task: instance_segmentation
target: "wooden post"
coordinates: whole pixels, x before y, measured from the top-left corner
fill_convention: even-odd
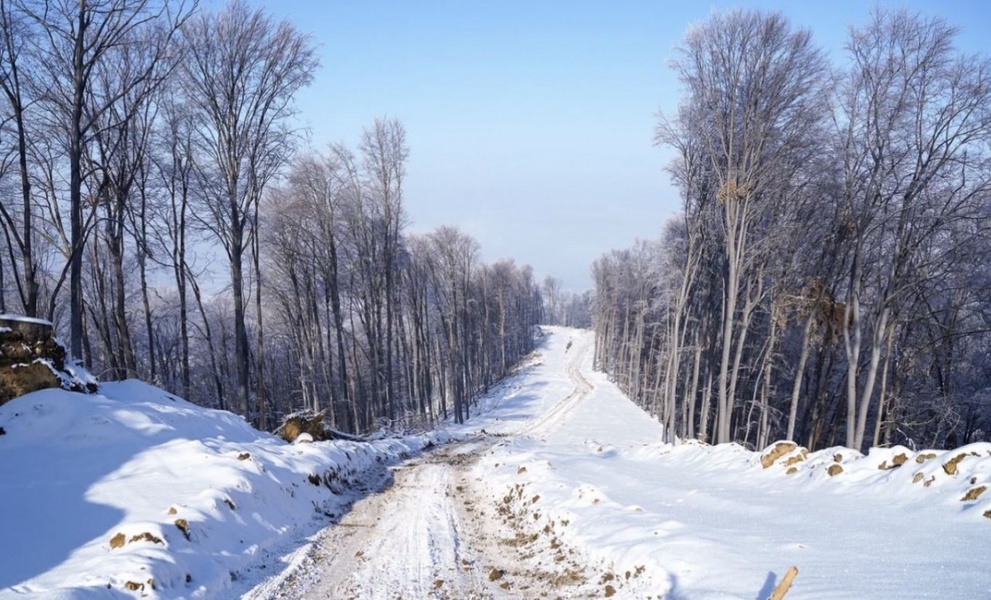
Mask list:
[[[782,579],[774,589],[768,599],[769,600],[782,600],[791,587],[793,581],[798,574],[798,570],[796,566],[792,566],[786,573]]]

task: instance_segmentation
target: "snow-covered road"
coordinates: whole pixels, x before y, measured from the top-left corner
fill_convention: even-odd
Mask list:
[[[592,333],[552,328],[536,362],[490,395],[468,425],[449,428],[460,441],[393,468],[391,485],[355,504],[339,525],[324,530],[301,551],[284,559],[289,565],[246,597],[258,598],[663,598],[681,600],[766,599],[792,564],[800,570],[787,599],[991,598],[991,510],[991,498],[979,492],[991,484],[991,444],[976,444],[952,451],[914,452],[904,448],[876,449],[866,456],[841,448],[787,455],[768,469],[761,464],[761,455],[736,445],[664,444],[658,422],[635,406],[591,364]]]
[[[514,414],[522,403],[511,401],[500,407],[503,397],[494,398],[485,415],[468,428],[475,434],[470,441],[455,443],[390,469],[390,476],[379,484],[383,490],[356,502],[339,523],[320,532],[302,554],[290,558],[290,567],[247,593],[244,599],[281,598],[439,598],[462,599],[540,597],[600,597],[602,590],[593,579],[612,580],[610,574],[576,560],[577,552],[552,535],[541,540],[516,524],[509,498],[490,498],[476,467],[480,458],[511,437],[540,435],[562,425],[593,389],[581,371],[591,352],[590,339],[582,338],[565,362],[564,377],[524,413]],[[494,431],[476,429],[482,420]]]
[[[337,598],[426,598],[432,596],[459,598],[485,598],[485,575],[465,539],[464,527],[455,500],[459,465],[476,447],[475,443],[442,450],[425,459],[409,462],[392,470],[392,479],[385,490],[358,502],[339,524],[324,531],[313,546],[311,558],[310,586],[296,591],[310,597]],[[273,593],[292,597],[291,589],[277,590],[257,590],[255,597],[269,596]],[[300,586],[298,580],[285,587]]]

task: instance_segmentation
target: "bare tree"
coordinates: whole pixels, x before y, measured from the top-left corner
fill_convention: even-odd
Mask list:
[[[397,410],[394,386],[394,335],[396,312],[396,259],[401,229],[405,222],[402,200],[405,166],[409,153],[405,130],[401,122],[395,119],[377,119],[371,128],[363,132],[360,148],[363,155],[369,190],[376,205],[375,209],[382,224],[381,268],[384,280],[385,296],[384,383],[385,401],[391,419],[395,419]]]
[[[16,246],[20,256],[9,253],[11,266],[21,305],[25,315],[31,317],[39,316],[39,262],[36,252],[35,209],[31,194],[31,186],[28,161],[28,123],[27,112],[33,100],[29,90],[33,56],[28,50],[27,38],[32,34],[31,24],[22,12],[8,0],[0,0],[0,86],[9,110],[9,116],[16,140],[16,157],[20,188],[21,211],[19,223],[16,214],[4,204],[0,204],[0,215],[8,240],[8,247]],[[23,270],[18,274],[17,263],[19,258]]]
[[[491,267],[479,263],[477,241],[449,226],[423,236],[404,237],[401,196],[407,150],[401,124],[382,120],[364,134],[357,153],[344,144],[331,145],[328,155],[308,154],[292,164],[284,184],[273,189],[261,206],[268,225],[263,237],[266,294],[278,301],[280,314],[268,323],[285,327],[275,352],[291,366],[280,374],[293,391],[281,396],[301,399],[293,404],[321,411],[337,426],[348,431],[368,430],[384,420],[392,426],[447,417],[452,407],[457,420],[469,418],[471,401],[533,348],[533,329],[540,314],[531,271],[507,261]],[[392,288],[388,283],[387,272],[393,272]]]
[[[171,90],[160,100],[161,110],[156,124],[158,143],[151,155],[152,170],[157,180],[155,187],[159,193],[159,201],[152,205],[153,219],[159,225],[152,228],[152,237],[164,258],[156,261],[171,270],[175,282],[178,305],[178,331],[180,343],[180,389],[184,398],[190,398],[190,321],[189,298],[190,258],[188,249],[190,234],[190,204],[193,191],[193,166],[194,143],[190,119],[177,93]],[[218,404],[223,407],[223,399],[218,389]]]
[[[447,388],[451,391],[456,422],[461,423],[469,417],[467,400],[471,391],[467,343],[466,323],[470,304],[478,301],[470,298],[469,283],[477,258],[479,247],[474,239],[451,227],[441,227],[429,236],[433,255],[432,276],[438,295],[437,309],[443,326],[445,346],[452,367],[447,370],[448,378]]]
[[[50,93],[43,99],[51,108],[54,123],[59,123],[67,134],[66,157],[69,164],[69,207],[70,351],[75,356],[82,356],[83,325],[82,254],[87,235],[84,229],[83,198],[84,181],[90,174],[83,165],[86,149],[94,134],[103,126],[109,110],[122,98],[143,87],[150,88],[149,82],[160,81],[159,59],[169,51],[176,31],[191,9],[185,4],[157,3],[149,0],[48,0],[33,2],[20,0],[17,5],[41,30],[34,42],[45,76],[51,84]],[[109,54],[126,48],[133,49],[138,46],[145,47],[148,60],[139,68],[115,78],[113,85],[95,86],[95,76]]]
[[[147,297],[146,257],[147,253],[147,176],[148,156],[157,109],[156,95],[178,64],[179,55],[169,45],[166,50],[159,46],[139,43],[123,43],[107,53],[93,72],[91,87],[97,96],[115,100],[108,103],[100,118],[96,119],[86,163],[96,182],[96,202],[101,219],[98,239],[105,245],[111,274],[109,286],[112,322],[106,326],[113,329],[116,346],[107,350],[119,355],[116,378],[138,377],[137,364],[127,312],[127,285],[124,266],[127,237],[134,239],[146,322],[146,332],[150,332],[150,304]],[[172,31],[157,30],[152,22],[133,36],[172,38]],[[121,80],[138,82],[122,93],[114,93]],[[154,373],[154,345],[148,345],[151,373]]]
[[[987,435],[986,390],[991,388],[982,349],[991,335],[991,316],[980,296],[988,291],[986,218],[991,200],[989,148],[991,61],[953,51],[954,30],[941,21],[901,12],[877,11],[865,27],[852,30],[849,68],[830,76],[804,33],[793,34],[776,16],[735,12],[718,15],[689,32],[677,68],[688,90],[677,117],[662,123],[657,138],[679,151],[671,172],[685,199],[684,222],[667,227],[656,273],[638,266],[638,245],[602,256],[593,266],[596,289],[596,362],[641,404],[682,434],[708,439],[711,393],[716,385],[715,440],[761,446],[780,434],[813,448],[843,443],[861,450],[867,443],[950,444]],[[835,82],[836,94],[827,97],[816,82]],[[659,335],[649,326],[660,319],[666,324]]]
[[[780,170],[796,151],[805,151],[823,115],[820,88],[826,69],[821,53],[812,45],[809,31],[794,31],[780,14],[734,11],[719,13],[689,31],[681,48],[682,58],[674,64],[689,97],[685,105],[693,108],[692,120],[682,119],[686,135],[697,136],[699,148],[708,158],[718,193],[710,201],[719,202],[722,208],[722,233],[725,270],[721,322],[721,353],[718,383],[717,442],[730,441],[730,422],[741,359],[752,314],[764,294],[754,253],[761,232],[756,227],[784,191]]]
[[[233,1],[216,14],[204,14],[192,20],[184,30],[188,44],[188,58],[184,63],[184,73],[188,86],[190,107],[195,111],[199,143],[205,161],[200,165],[202,182],[209,190],[201,219],[221,242],[229,260],[234,303],[234,336],[237,377],[238,408],[244,416],[249,414],[250,352],[246,326],[245,257],[256,233],[258,203],[266,186],[289,157],[294,139],[289,119],[294,113],[293,95],[311,81],[317,62],[310,40],[287,21],[276,23],[260,9],[255,9],[240,1]],[[264,407],[259,407],[259,416],[264,414]]]
[[[853,30],[848,47],[854,63],[843,98],[842,133],[845,199],[853,236],[847,283],[843,336],[847,364],[846,445],[862,448],[879,369],[892,333],[894,318],[918,274],[926,270],[926,259],[918,253],[926,241],[957,219],[968,218],[977,195],[987,193],[988,179],[979,162],[985,157],[982,146],[991,137],[991,62],[983,58],[956,55],[952,47],[956,31],[940,19],[877,10],[867,26]],[[862,351],[868,351],[867,367],[861,368]]]

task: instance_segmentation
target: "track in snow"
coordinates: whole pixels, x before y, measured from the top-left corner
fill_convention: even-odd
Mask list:
[[[325,529],[308,545],[289,558],[290,566],[281,574],[263,583],[243,597],[248,600],[267,598],[303,598],[378,599],[411,598],[468,599],[517,598],[521,594],[554,597],[562,591],[560,582],[537,565],[532,554],[522,555],[514,533],[498,516],[499,507],[478,493],[469,470],[479,457],[500,440],[496,437],[483,436],[473,441],[454,444],[391,469],[391,481],[382,482],[382,490],[358,501],[340,522]],[[592,347],[590,336],[582,336],[570,351],[565,369],[575,389],[545,412],[523,422],[516,435],[542,435],[563,422],[594,389],[581,373]]]
[[[476,445],[459,445],[439,452],[423,460],[411,462],[392,470],[394,479],[390,487],[359,502],[339,524],[326,530],[315,546],[314,565],[321,567],[316,583],[304,592],[307,597],[342,598],[492,598],[475,557],[464,542],[463,526],[453,501],[458,465],[472,451],[478,449]]]
[[[520,433],[526,435],[538,435],[543,434],[563,422],[571,412],[579,406],[583,400],[587,398],[595,387],[582,375],[581,370],[592,349],[591,336],[582,336],[570,356],[566,368],[567,373],[575,387],[574,391],[565,398],[551,407],[547,412],[522,429]]]

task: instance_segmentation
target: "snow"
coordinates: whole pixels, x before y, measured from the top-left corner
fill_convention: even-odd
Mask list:
[[[867,456],[842,447],[813,452],[783,447],[775,458],[734,445],[661,444],[661,427],[591,366],[592,333],[550,327],[535,361],[487,395],[471,421],[422,435],[363,442],[288,443],[255,431],[234,414],[203,409],[138,381],[101,384],[99,395],[84,396],[59,390],[35,392],[0,407],[0,510],[5,519],[0,544],[0,598],[245,598],[295,597],[308,589],[345,590],[362,597],[529,597],[552,584],[524,580],[583,572],[568,596],[630,598],[765,599],[791,565],[800,571],[786,600],[822,598],[986,598],[991,590],[991,492],[977,494],[982,485],[991,488],[991,444],[979,443],[952,450],[873,449]],[[337,565],[334,576],[320,572],[321,564]],[[498,541],[515,536],[522,541],[512,547]],[[188,538],[175,522],[187,523]]]
[[[565,597],[603,597],[609,584],[621,598],[767,598],[790,566],[797,566],[800,574],[787,598],[904,598],[989,597],[991,577],[987,571],[989,520],[982,515],[991,508],[986,497],[964,501],[967,492],[987,483],[991,446],[980,443],[950,452],[912,452],[905,448],[875,449],[866,458],[848,449],[835,448],[809,454],[797,449],[785,452],[765,469],[762,455],[736,445],[662,444],[660,425],[627,400],[603,375],[590,372],[591,337],[589,333],[556,330],[541,350],[541,361],[490,398],[484,414],[457,431],[459,437],[480,429],[499,437],[472,467],[476,514],[508,502],[513,519],[502,521],[462,518],[447,542],[473,561],[539,563],[521,567],[514,576],[554,568],[554,545],[563,544],[593,576],[566,593]],[[373,548],[383,539],[408,543],[405,552],[381,552],[388,558],[371,565],[327,561],[324,570],[334,585],[312,587],[313,597],[460,597],[435,591],[428,595],[410,579],[406,587],[354,571],[373,568],[388,574],[415,564],[419,574],[431,563],[438,579],[448,581],[443,566],[451,559],[430,560],[444,545],[429,539],[450,527],[416,525],[422,510],[409,499],[409,490],[431,489],[430,498],[443,496],[444,486],[424,484],[425,474],[413,485],[399,479],[387,500],[392,510],[413,523],[405,530],[394,525],[357,534],[360,547]],[[472,597],[537,597],[519,576],[502,595],[480,584]],[[522,554],[485,544],[485,539],[505,539],[536,536]],[[369,511],[355,505],[353,528],[368,522]],[[953,476],[943,467],[963,455]],[[434,465],[409,466],[437,473]],[[829,475],[832,465],[841,466],[843,473]],[[449,515],[431,504],[430,514]],[[332,536],[325,547],[339,547]],[[291,589],[284,597],[302,597]],[[550,535],[555,544],[541,544]]]
[[[951,451],[912,452],[906,448],[874,449],[865,458],[848,449],[829,449],[809,454],[805,459],[784,467],[796,450],[765,469],[758,454],[733,444],[710,446],[690,442],[674,446],[661,443],[661,426],[627,400],[601,373],[593,373],[588,355],[582,357],[581,371],[592,390],[580,396],[554,427],[536,437],[517,436],[484,459],[478,466],[494,498],[521,484],[526,490],[522,497],[540,496],[541,516],[531,524],[535,532],[551,521],[571,523],[558,535],[621,574],[641,568],[655,590],[677,599],[766,598],[786,570],[794,564],[800,571],[787,600],[822,598],[991,598],[991,522],[990,493],[964,502],[966,492],[991,483],[991,443],[974,444]],[[560,350],[574,337],[572,353],[592,346],[591,333],[558,333],[547,344],[545,363],[531,373],[535,381],[557,381],[568,355]],[[950,476],[943,466],[961,455],[956,474]],[[900,456],[906,461],[900,467],[882,470]],[[830,477],[828,468],[838,463],[844,472]]]
[[[53,325],[51,321],[37,318],[27,317],[27,316],[10,313],[0,313],[0,320],[45,325],[50,327]]]
[[[63,598],[132,597],[127,585],[150,597],[223,597],[245,570],[263,564],[269,548],[297,540],[296,533],[315,531],[350,501],[344,489],[363,474],[421,450],[429,442],[447,441],[444,433],[364,443],[346,442],[292,445],[252,429],[242,418],[227,412],[207,410],[134,380],[100,385],[100,394],[86,396],[61,390],[46,390],[29,394],[0,407],[0,511],[6,522],[0,540],[0,598]],[[124,546],[111,549],[111,540],[123,533]],[[188,525],[188,539],[175,523],[182,518]]]

